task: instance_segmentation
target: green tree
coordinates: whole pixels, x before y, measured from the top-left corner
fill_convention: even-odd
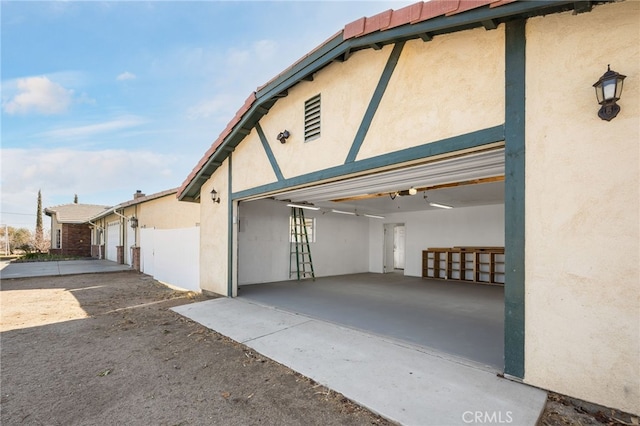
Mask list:
[[[76,204],[78,204],[78,195],[76,194],[74,194],[74,201],[72,201]]]
[[[34,243],[34,248],[39,252],[43,251],[43,245],[44,241],[43,232],[42,207],[42,201],[41,192],[39,189],[37,200],[37,210],[36,225]]]
[[[20,228],[8,227],[9,241],[9,250],[12,255],[17,249],[29,252],[31,250],[33,238],[32,233],[29,229],[25,228]]]

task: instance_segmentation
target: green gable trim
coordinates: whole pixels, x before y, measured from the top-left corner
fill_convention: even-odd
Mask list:
[[[504,140],[504,126],[501,125],[485,129],[398,151],[334,167],[245,190],[230,195],[235,200],[271,193],[302,185],[310,185],[323,180],[329,180],[356,173],[364,172],[387,166],[404,163],[410,161],[424,159],[434,156],[467,149],[479,147]]]
[[[524,379],[525,310],[525,157],[525,85],[526,79],[525,70],[526,66],[525,57],[526,42],[525,35],[525,20],[508,22],[506,27],[505,72],[506,93],[505,116],[505,288],[504,292],[505,302],[505,374]]]
[[[233,297],[233,254],[235,251],[233,248],[234,231],[233,214],[233,208],[234,202],[229,195],[227,203],[228,205],[228,235],[227,248],[228,246],[227,255],[227,297]],[[228,194],[231,194],[232,190],[232,154],[229,154],[228,159]]]
[[[390,80],[394,70],[397,64],[405,42],[400,42],[395,45],[388,59],[379,81],[370,101],[361,123],[356,134],[350,150],[344,164],[354,162],[363,143],[370,126]]]
[[[279,166],[271,148],[267,139],[259,123],[256,123],[255,127],[261,141],[264,149],[267,156],[278,181],[284,180],[284,177]]]

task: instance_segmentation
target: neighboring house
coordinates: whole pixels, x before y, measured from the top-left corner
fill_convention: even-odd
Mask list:
[[[199,290],[199,230],[200,210],[198,205],[179,202],[176,197],[177,188],[145,196],[140,190],[134,194],[133,199],[109,208],[90,218],[88,222],[92,227],[92,256],[130,265],[135,269],[152,276],[160,281],[191,290]]]
[[[200,203],[200,288],[218,294],[235,297],[239,285],[290,279],[289,261],[290,203],[304,205],[315,240],[313,248],[316,276],[404,269],[404,275],[421,276],[423,249],[459,246],[505,246],[504,284],[504,374],[525,383],[640,415],[639,241],[640,41],[640,2],[508,1],[456,1],[434,0],[354,21],[251,95],[178,190],[178,199]],[[608,67],[626,76],[618,115],[611,121],[601,120],[593,86]],[[397,255],[388,235],[403,225],[402,269],[389,261]]]
[[[91,217],[103,212],[110,207],[107,206],[83,204],[73,203],[45,208],[44,213],[51,218],[51,245],[50,254],[56,254],[89,257],[91,256],[92,233],[91,228],[87,222]]]

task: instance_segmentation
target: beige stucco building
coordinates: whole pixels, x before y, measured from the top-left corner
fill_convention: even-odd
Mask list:
[[[290,280],[290,204],[303,205],[312,227],[315,276],[326,276],[364,272],[382,273],[391,268],[384,231],[399,223],[404,227],[402,268],[407,276],[422,276],[422,251],[430,247],[480,246],[504,248],[504,374],[525,383],[640,415],[640,234],[639,230],[640,56],[640,2],[565,2],[475,1],[450,2],[434,0],[355,21],[253,93],[178,190],[179,200],[199,202],[200,243],[199,284],[204,291],[235,297],[239,285]],[[600,119],[593,85],[609,66],[625,76],[618,117],[608,121]],[[222,201],[212,203],[212,189]]]
[[[87,222],[92,227],[92,256],[130,265],[137,270],[153,276],[160,281],[189,290],[199,290],[198,266],[199,256],[199,226],[200,210],[198,205],[179,202],[176,197],[177,188],[147,195],[137,190],[132,199],[104,210],[90,218]]]

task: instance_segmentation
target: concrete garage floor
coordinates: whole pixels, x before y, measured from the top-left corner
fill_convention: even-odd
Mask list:
[[[304,315],[382,336],[429,348],[465,359],[496,372],[501,372],[503,368],[504,291],[502,287],[452,281],[431,280],[413,277],[406,277],[399,273],[385,274],[364,273],[351,275],[319,278],[314,281],[291,281],[241,286],[237,296],[257,303]]]

